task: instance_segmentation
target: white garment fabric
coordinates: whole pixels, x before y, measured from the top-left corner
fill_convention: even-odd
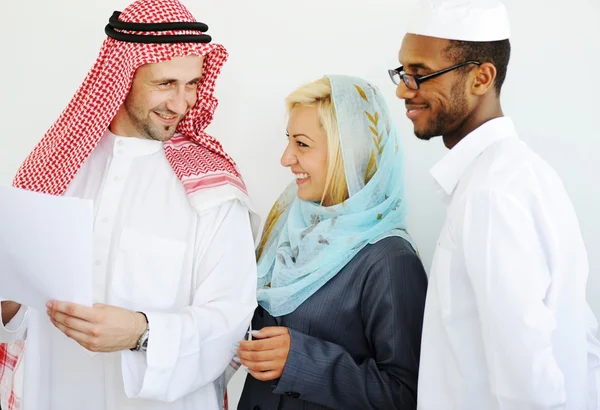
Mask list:
[[[559,178],[552,169],[519,139],[510,118],[502,117],[487,122],[460,141],[431,171],[448,204],[447,215],[434,254],[425,311],[419,379],[418,406],[419,410],[530,410],[553,409],[578,410],[599,409],[598,395],[600,346],[595,338],[597,323],[586,301],[587,255],[575,211]]]
[[[232,345],[244,337],[256,305],[256,269],[253,240],[248,209],[235,200],[199,214],[191,206],[183,187],[166,158],[160,142],[133,138],[119,137],[107,132],[70,185],[65,195],[94,200],[94,302],[114,305],[146,313],[149,321],[150,335],[147,353],[127,351],[95,354],[86,350],[53,327],[45,313],[23,307],[5,328],[0,326],[0,342],[26,337],[27,343],[24,365],[24,386],[22,410],[214,410],[222,408],[223,398],[221,378],[233,355]]]

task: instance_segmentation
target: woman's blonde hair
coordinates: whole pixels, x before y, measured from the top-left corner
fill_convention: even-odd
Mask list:
[[[349,196],[340,144],[340,138],[335,109],[331,96],[332,94],[331,84],[328,78],[324,77],[323,78],[304,85],[298,88],[288,95],[285,101],[288,115],[295,107],[300,106],[316,107],[320,123],[327,137],[327,174],[325,188],[320,204],[327,206],[337,205],[345,201]]]

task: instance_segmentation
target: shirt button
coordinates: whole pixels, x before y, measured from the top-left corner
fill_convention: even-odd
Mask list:
[[[103,224],[104,223],[107,223],[108,222],[108,218],[106,217],[102,219]]]
[[[99,260],[95,260],[94,264],[97,266],[99,266],[101,263],[101,261]]]
[[[120,146],[123,146],[124,145],[124,141],[123,140],[120,140],[116,143]]]
[[[116,176],[112,179],[116,182],[118,182],[120,179],[120,177],[118,176]]]

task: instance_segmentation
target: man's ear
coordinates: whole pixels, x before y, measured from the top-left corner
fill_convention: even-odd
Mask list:
[[[491,63],[483,63],[474,70],[473,69],[472,75],[474,75],[472,83],[471,91],[474,95],[481,96],[485,94],[491,89],[493,89],[497,73],[496,67]]]

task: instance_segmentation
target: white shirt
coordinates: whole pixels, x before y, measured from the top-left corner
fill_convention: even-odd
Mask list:
[[[108,131],[70,185],[65,195],[94,200],[94,302],[115,305],[146,313],[149,320],[150,336],[147,352],[121,352],[92,354],[54,328],[46,315],[23,307],[5,328],[0,325],[0,341],[7,341],[26,337],[22,410],[214,410],[222,408],[223,392],[220,377],[231,361],[233,344],[243,338],[256,306],[256,269],[253,238],[247,209],[236,201],[230,201],[200,215],[192,208],[183,187],[166,158],[160,142],[115,136]]]
[[[519,140],[511,120],[505,117],[487,122],[460,141],[431,171],[448,204],[447,216],[438,241],[432,265],[425,311],[419,378],[418,405],[419,410],[528,410],[555,409],[584,410],[600,408],[596,397],[599,345],[594,338],[596,322],[586,301],[586,284],[588,273],[588,260],[575,212],[559,178],[550,167]]]

